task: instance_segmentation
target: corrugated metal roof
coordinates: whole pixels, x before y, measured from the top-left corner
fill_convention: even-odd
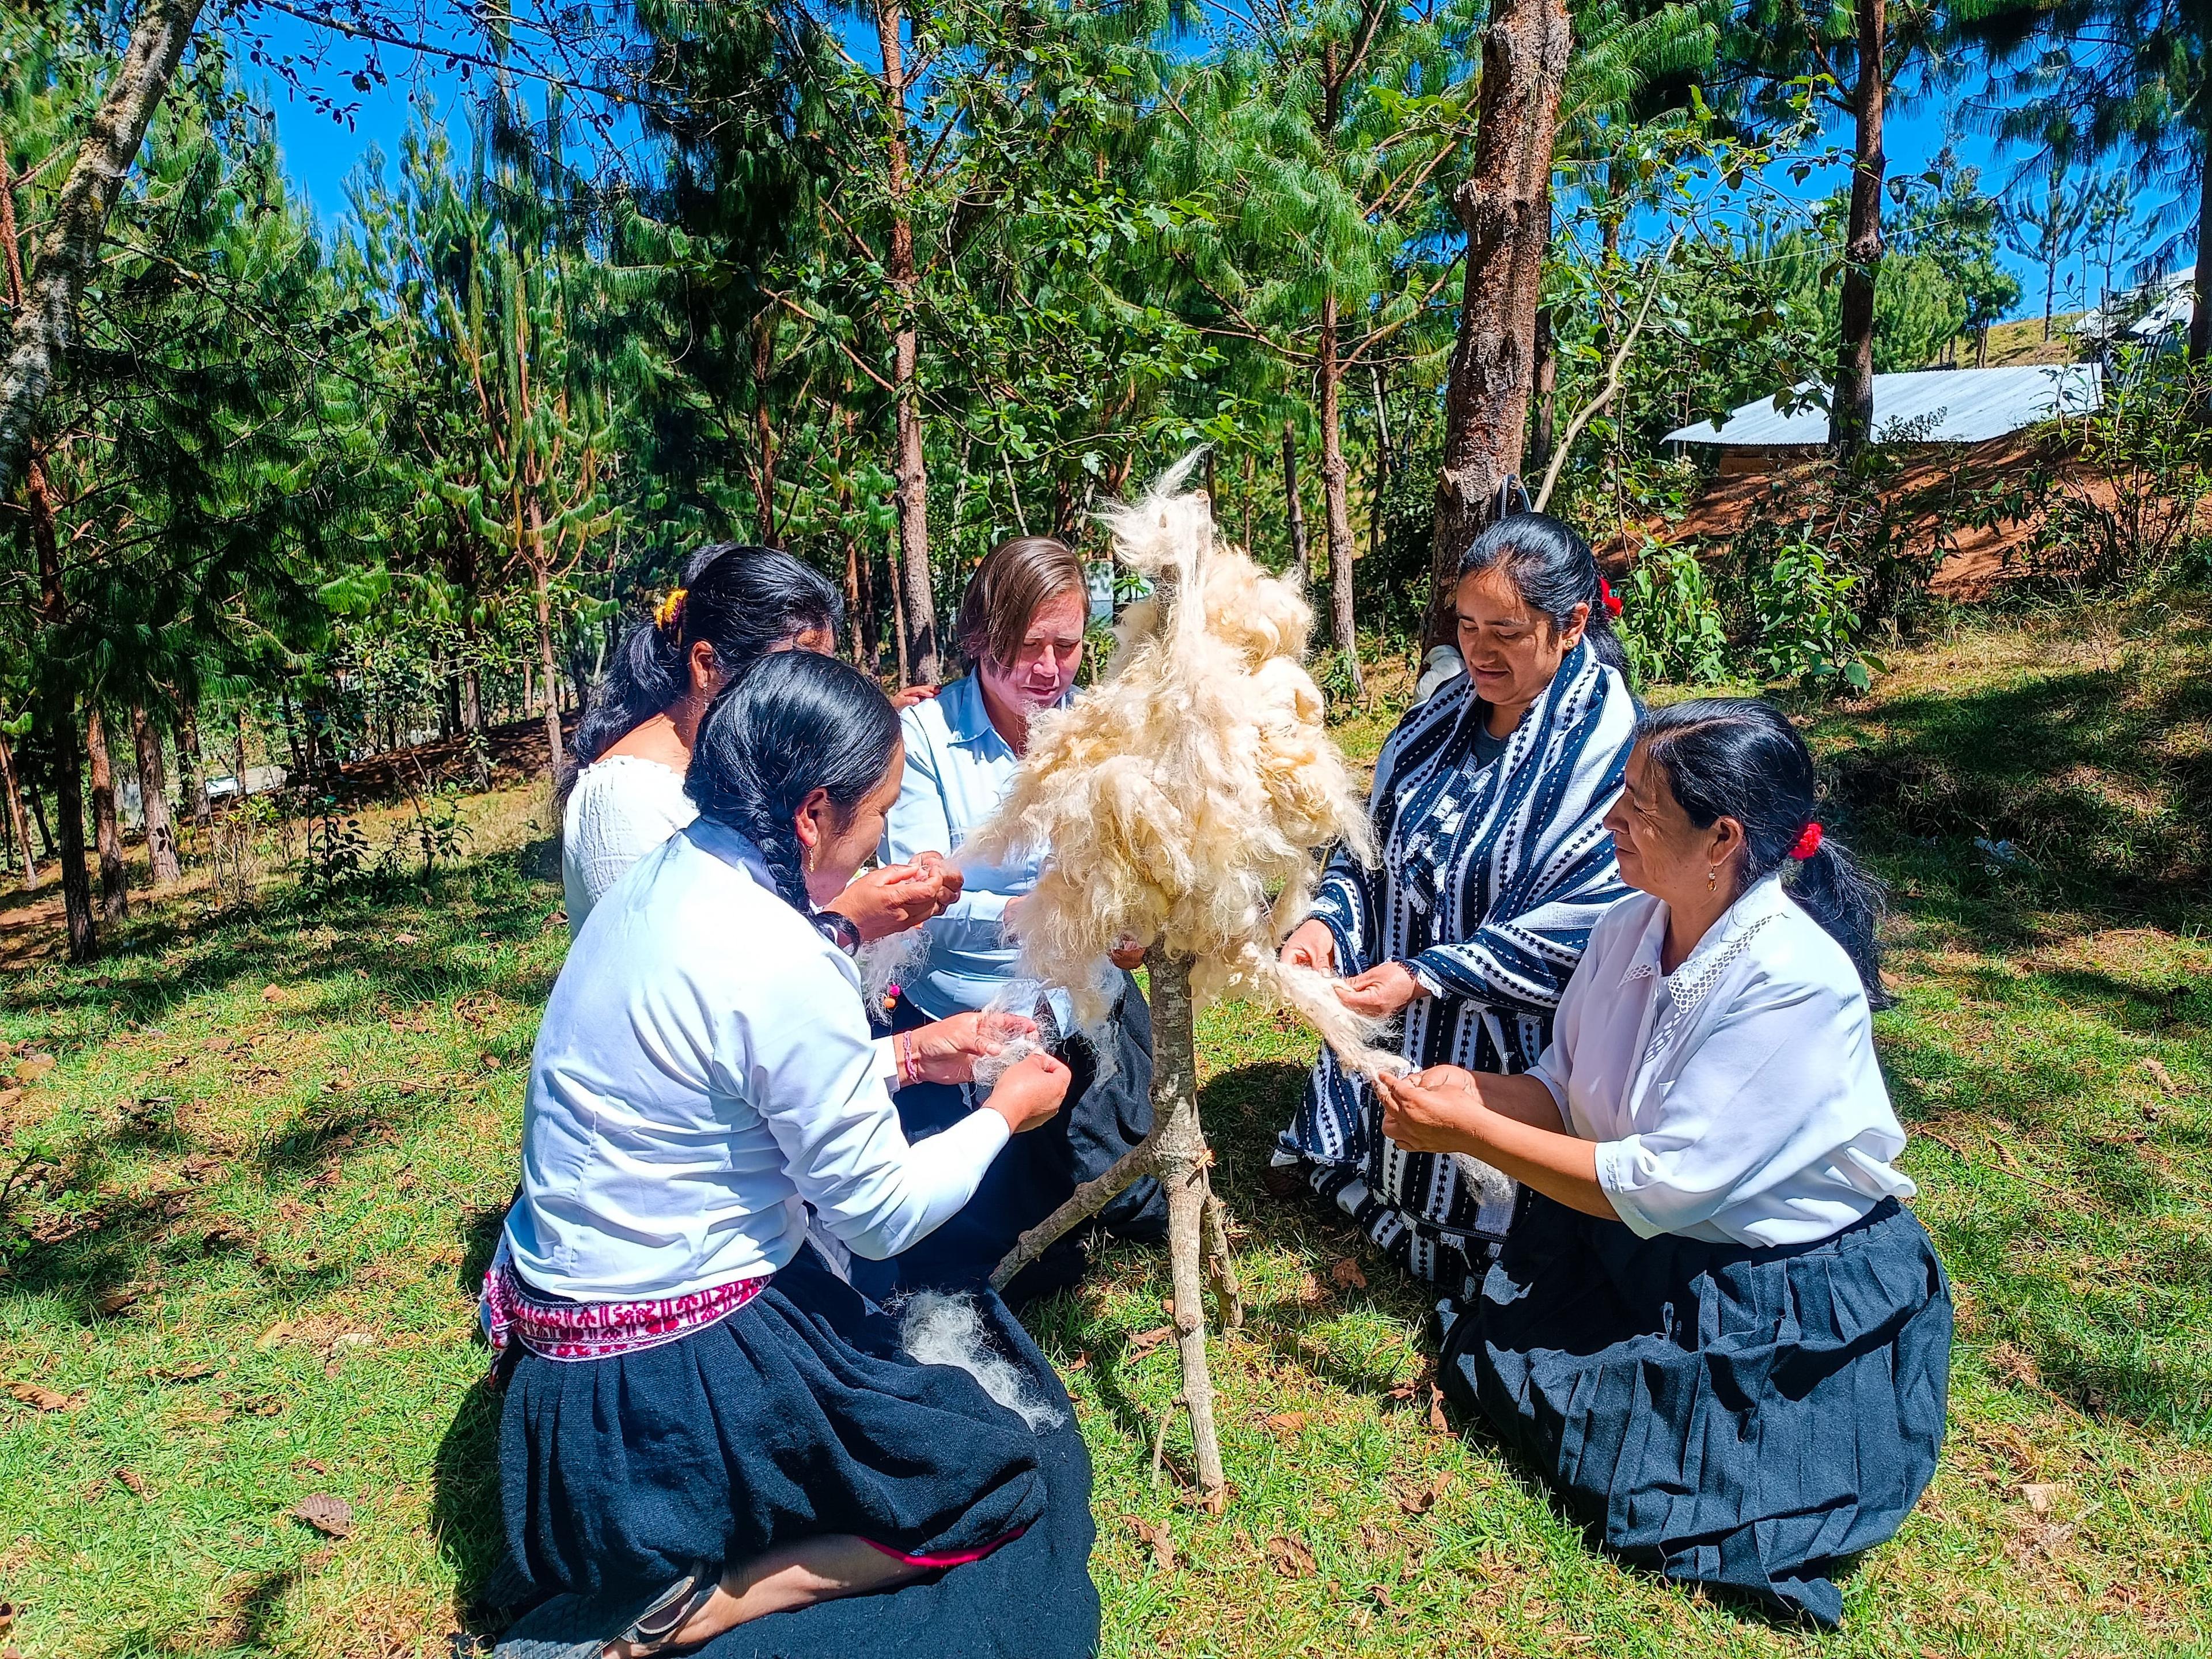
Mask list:
[[[2124,335],[2140,343],[2148,344],[2187,331],[2194,312],[2195,265],[2172,272],[2157,282],[2116,295],[2111,313],[2101,307],[2086,312],[2070,325],[2074,331],[2094,339],[2102,339],[2108,332]]]
[[[1875,441],[1978,442],[2005,435],[2060,414],[2091,413],[2101,404],[2101,371],[2094,363],[1911,372],[1875,376]],[[1732,446],[1814,446],[1826,442],[1829,415],[1817,404],[1806,404],[1784,415],[1773,398],[1739,407],[1719,422],[1702,422],[1670,432],[1665,441]],[[1795,389],[1795,398],[1803,398],[1810,384]]]

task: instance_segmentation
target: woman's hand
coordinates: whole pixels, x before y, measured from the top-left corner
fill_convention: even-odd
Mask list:
[[[823,907],[844,915],[855,923],[864,940],[874,940],[911,928],[939,914],[960,896],[963,880],[960,872],[935,853],[926,853],[910,864],[882,866],[859,876],[835,899]]]
[[[1109,959],[1116,968],[1127,971],[1133,971],[1143,964],[1147,947],[1142,943],[1125,934],[1121,942],[1109,953]]]
[[[1033,1020],[1012,1012],[994,1011],[988,1012],[968,1012],[902,1033],[896,1040],[902,1072],[908,1081],[954,1085],[971,1081],[975,1060],[1000,1054],[1006,1043],[1021,1036],[1034,1036],[1039,1030]]]
[[[1335,971],[1335,942],[1333,932],[1323,921],[1311,918],[1297,926],[1280,949],[1279,960],[1287,964],[1311,969],[1324,973]]]
[[[1408,1076],[1378,1075],[1373,1085],[1383,1103],[1382,1131],[1389,1139],[1408,1151],[1431,1152],[1472,1152],[1481,1150],[1480,1131],[1487,1115],[1474,1074],[1453,1066],[1437,1066]]]
[[[1012,1133],[1020,1133],[1048,1121],[1060,1109],[1071,1080],[1071,1073],[1066,1064],[1042,1052],[1022,1060],[1004,1074],[984,1104],[1004,1117]]]
[[[1386,1018],[1397,1013],[1413,1001],[1429,994],[1405,963],[1389,961],[1335,986],[1338,999],[1352,1012],[1369,1018]]]
[[[902,711],[937,696],[939,688],[934,685],[919,684],[903,688],[891,695],[890,699],[894,708]]]

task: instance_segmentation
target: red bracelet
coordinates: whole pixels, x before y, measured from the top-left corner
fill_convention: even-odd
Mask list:
[[[911,1047],[911,1032],[902,1032],[896,1035],[894,1053],[896,1067],[902,1086],[906,1086],[918,1080],[913,1066]]]

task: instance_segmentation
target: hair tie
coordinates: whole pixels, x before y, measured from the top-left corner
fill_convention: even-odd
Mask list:
[[[1824,837],[1823,826],[1814,820],[1807,825],[1790,850],[1789,857],[1800,861],[1808,860],[1815,854],[1822,844]]]
[[[1607,578],[1601,573],[1599,583],[1599,599],[1601,605],[1610,616],[1616,617],[1621,615],[1623,609],[1622,602],[1613,593]]]
[[[672,589],[659,604],[653,614],[654,623],[659,631],[673,638],[680,638],[682,621],[689,590],[678,586]]]

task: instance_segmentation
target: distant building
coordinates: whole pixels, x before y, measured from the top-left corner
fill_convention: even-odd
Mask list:
[[[1908,372],[1875,375],[1873,440],[1876,444],[1969,444],[1990,441],[2057,416],[2094,412],[2102,404],[2102,371],[2095,363]],[[1720,420],[1697,422],[1667,434],[1666,443],[1717,447],[1723,474],[1764,470],[1777,462],[1797,459],[1827,442],[1829,416],[1823,400],[1814,400],[1818,388],[1808,382],[1782,394],[1739,407]]]
[[[2072,331],[2104,352],[2126,343],[2156,351],[2185,343],[2194,313],[2195,265],[2174,271],[2154,282],[2109,296],[2105,306],[2085,313],[2069,325]]]

